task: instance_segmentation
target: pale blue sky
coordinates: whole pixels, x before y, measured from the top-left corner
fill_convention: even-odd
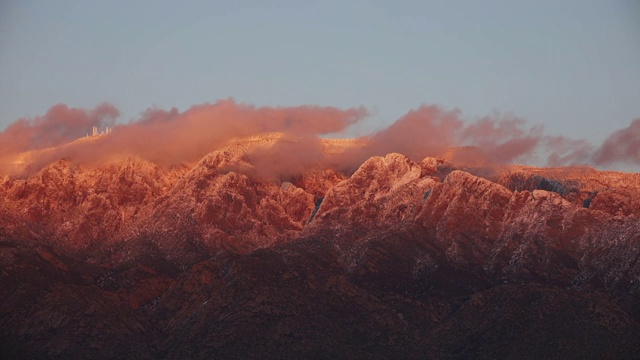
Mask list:
[[[370,120],[351,133],[365,133],[389,123],[422,104],[437,104],[449,109],[458,108],[469,121],[496,111],[515,114],[534,124],[543,124],[548,135],[562,134],[599,143],[613,130],[624,127],[640,115],[640,0],[525,1],[226,1],[28,1],[0,0],[0,130],[18,118],[40,115],[57,102],[76,107],[91,107],[108,100],[122,111],[124,122],[152,106],[185,110],[192,105],[232,97],[241,102],[262,105],[290,105],[311,104],[347,107],[363,105],[373,112]]]

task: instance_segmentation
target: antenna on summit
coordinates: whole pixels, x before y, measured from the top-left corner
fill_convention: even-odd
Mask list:
[[[94,137],[98,136],[107,135],[111,133],[113,128],[107,127],[102,131],[99,131],[99,129],[97,126],[93,126],[92,129],[92,135],[90,136]],[[88,137],[89,137],[88,133],[87,136]]]

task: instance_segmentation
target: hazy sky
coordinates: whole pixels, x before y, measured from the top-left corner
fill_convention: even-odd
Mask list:
[[[438,104],[447,109],[460,108],[465,119],[473,120],[496,111],[515,114],[534,124],[543,124],[547,134],[562,134],[599,143],[614,130],[628,126],[632,119],[640,118],[640,1],[408,1],[64,1],[0,0],[0,130],[19,118],[41,115],[55,103],[91,108],[104,101],[112,102],[122,113],[121,121],[127,121],[152,106],[185,110],[192,105],[233,97],[238,102],[259,105],[288,105],[313,104],[343,107],[366,106],[372,113],[370,120],[351,132],[358,135],[379,128],[423,104]]]

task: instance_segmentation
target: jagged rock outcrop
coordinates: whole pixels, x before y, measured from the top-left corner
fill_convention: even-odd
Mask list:
[[[315,229],[330,228],[337,230],[338,234],[360,232],[378,227],[396,226],[404,222],[411,222],[422,206],[425,197],[439,179],[428,176],[423,176],[423,169],[417,164],[400,154],[390,154],[384,157],[374,157],[368,160],[350,177],[332,187],[326,194],[310,227],[310,233]]]
[[[173,186],[182,169],[163,171],[153,164],[135,159],[130,159],[117,163],[100,168],[86,168],[75,166],[63,160],[51,165],[32,177],[25,179],[5,179],[1,185],[3,194],[0,201],[0,207],[17,214],[25,220],[46,228],[51,232],[49,240],[56,243],[61,248],[80,251],[111,239],[144,214],[144,209]]]

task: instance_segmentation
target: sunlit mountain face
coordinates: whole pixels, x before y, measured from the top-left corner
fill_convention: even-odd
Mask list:
[[[514,119],[484,120],[465,126],[454,113],[427,106],[409,113],[387,129],[359,139],[328,139],[326,134],[339,132],[367,115],[365,110],[311,107],[259,108],[226,101],[192,108],[186,112],[154,110],[126,126],[113,122],[118,111],[106,104],[90,111],[57,106],[40,118],[18,121],[0,134],[0,357],[10,359],[159,359],[265,358],[446,359],[637,358],[640,351],[640,174],[592,168],[617,160],[637,165],[637,121],[613,134],[599,147],[581,141],[549,136]],[[549,153],[542,168],[512,163],[539,156],[545,146]]]

